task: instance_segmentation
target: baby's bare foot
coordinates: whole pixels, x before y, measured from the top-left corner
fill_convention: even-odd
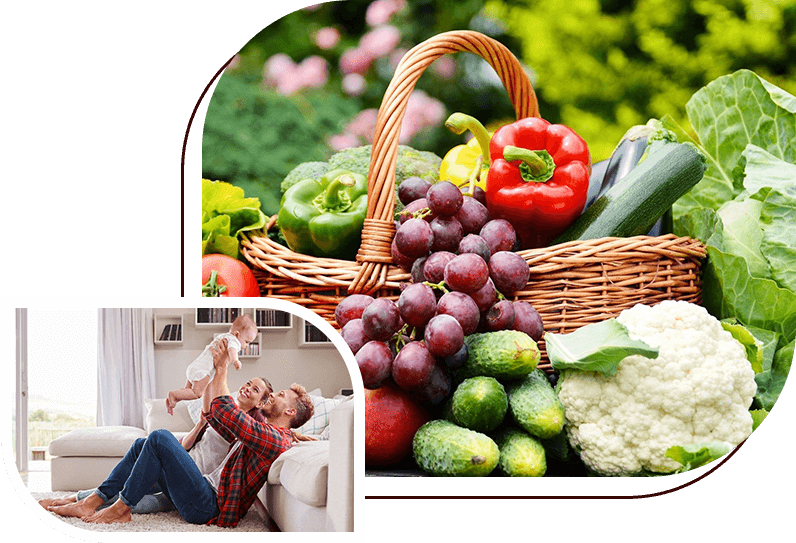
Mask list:
[[[76,496],[72,496],[64,498],[46,499],[39,500],[37,503],[46,509],[51,506],[58,506],[65,505],[71,503],[75,503],[77,500]]]
[[[118,523],[124,523],[132,521],[130,508],[120,500],[117,500],[114,504],[106,508],[84,517],[80,520],[90,523],[99,523],[103,524]]]

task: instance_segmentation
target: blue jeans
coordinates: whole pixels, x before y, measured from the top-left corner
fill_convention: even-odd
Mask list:
[[[160,489],[156,484],[136,505],[132,507],[131,512],[137,514],[149,514],[174,510],[174,506],[166,495]],[[92,489],[77,492],[77,501],[81,500],[92,494],[96,493],[96,489]],[[102,508],[109,506],[118,499],[118,494],[109,498],[101,507]]]
[[[195,524],[204,524],[219,514],[216,495],[209,483],[202,475],[197,465],[171,432],[164,430],[155,430],[146,439],[139,438],[112,471],[106,480],[97,488],[96,493],[105,501],[118,494],[121,501],[132,508],[140,502],[144,496],[150,493],[155,485],[161,490],[187,522]]]

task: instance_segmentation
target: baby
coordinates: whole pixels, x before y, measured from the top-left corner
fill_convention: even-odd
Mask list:
[[[257,336],[258,331],[255,322],[247,315],[242,315],[233,322],[229,331],[216,337],[188,367],[186,371],[187,379],[185,387],[168,393],[166,403],[168,413],[173,415],[173,409],[180,400],[192,400],[201,398],[207,386],[215,374],[215,369],[213,363],[213,357],[210,346],[218,340],[224,338],[228,339],[228,349],[231,360],[236,370],[240,370],[241,364],[238,358],[239,351],[249,345]]]

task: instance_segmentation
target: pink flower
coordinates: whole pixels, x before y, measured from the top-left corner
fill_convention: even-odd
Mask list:
[[[400,32],[396,27],[389,25],[381,25],[363,35],[359,43],[359,49],[367,51],[374,57],[378,58],[386,55],[393,51],[399,43],[401,38]]]
[[[332,27],[323,27],[315,34],[314,39],[315,44],[322,50],[328,50],[334,47],[339,42],[340,34],[336,28]]]
[[[449,79],[455,75],[456,67],[455,60],[449,56],[442,56],[433,62],[430,66],[430,68],[434,74],[443,79]]]
[[[404,48],[399,48],[390,53],[389,59],[389,64],[394,70],[399,64],[408,51],[408,49]]]
[[[366,79],[361,74],[355,73],[345,74],[342,80],[342,89],[347,95],[357,96],[365,90],[366,86]]]
[[[370,4],[366,10],[365,19],[366,23],[370,26],[376,26],[387,23],[393,15],[405,7],[406,3],[405,0],[376,0]]]
[[[373,136],[374,138],[378,110],[374,108],[370,108],[362,111],[353,119],[349,123],[344,129],[346,133],[363,138],[368,142],[372,142]]]
[[[355,73],[362,74],[366,73],[370,67],[375,57],[370,52],[360,47],[346,50],[341,56],[339,65],[340,69],[343,74]]]
[[[311,56],[304,59],[297,67],[297,78],[303,87],[321,87],[328,81],[328,64],[326,60],[319,56]]]
[[[444,105],[436,99],[430,97],[423,91],[417,90],[412,92],[409,98],[404,118],[401,127],[401,132],[399,138],[400,143],[405,144],[409,143],[414,136],[423,129],[437,125],[443,122],[446,113]]]
[[[268,58],[264,66],[263,73],[263,79],[266,84],[270,86],[277,86],[282,79],[290,74],[296,69],[296,65],[288,55],[283,53],[277,53]]]
[[[233,70],[237,69],[240,65],[240,54],[235,54],[229,63],[226,67],[227,70]]]
[[[340,134],[329,137],[327,143],[332,150],[337,151],[347,148],[356,147],[360,146],[363,142],[357,137],[350,134]]]

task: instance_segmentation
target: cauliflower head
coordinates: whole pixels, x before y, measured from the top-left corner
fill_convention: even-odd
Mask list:
[[[754,373],[743,346],[724,330],[720,322],[700,306],[685,301],[665,301],[655,306],[637,305],[622,312],[616,319],[627,327],[631,338],[640,340],[659,349],[659,357],[652,359],[639,355],[625,357],[613,377],[605,377],[597,373],[567,370],[562,372],[557,393],[564,405],[568,440],[586,465],[599,474],[610,476],[633,476],[644,472],[671,473],[682,466],[664,454],[673,445],[721,441],[736,446],[752,433],[752,419],[749,410],[756,388]]]

